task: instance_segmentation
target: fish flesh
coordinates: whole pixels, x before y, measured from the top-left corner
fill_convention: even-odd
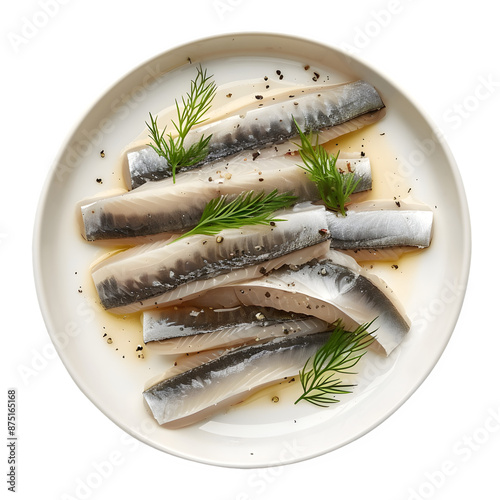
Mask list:
[[[96,265],[92,270],[92,275],[101,303],[105,309],[118,313],[135,312],[189,297],[222,284],[248,279],[262,275],[281,265],[302,262],[322,254],[329,245],[326,224],[325,209],[309,204],[299,204],[293,208],[276,212],[276,218],[284,219],[271,225],[247,226],[236,229],[226,229],[215,235],[192,235],[168,244],[160,241],[134,247],[112,256]]]
[[[228,309],[217,309],[189,307],[181,306],[143,312],[143,338],[150,351],[161,354],[190,353],[258,341],[277,336],[304,334],[324,331],[329,327],[327,323],[314,317],[282,311],[266,307],[241,306]]]
[[[289,377],[296,376],[310,357],[327,342],[331,332],[321,332],[302,336],[276,338],[266,342],[233,349],[215,359],[182,373],[162,381],[143,392],[144,399],[154,417],[160,425],[168,424],[169,427],[179,427],[192,424],[244,399],[256,390]]]
[[[375,88],[367,82],[360,80],[354,82],[320,87],[314,86],[302,89],[298,88],[291,94],[287,92],[267,100],[263,94],[256,107],[246,110],[240,109],[232,116],[192,129],[186,137],[186,147],[199,141],[202,136],[211,136],[208,155],[203,162],[185,169],[180,168],[178,172],[233,155],[244,150],[253,150],[285,142],[297,136],[297,130],[293,118],[304,133],[324,131],[319,137],[319,142],[323,143],[348,132],[356,130],[383,118],[385,105]],[[149,181],[156,181],[172,175],[167,161],[161,157],[149,146],[141,146],[127,153],[124,169],[124,177],[130,189],[134,189]]]
[[[144,387],[145,390],[168,378],[170,378],[219,357],[230,350],[226,348],[216,348],[193,353],[183,353],[177,356],[164,372],[155,375],[145,382]],[[164,359],[170,359],[170,356],[165,356]]]
[[[134,190],[119,195],[83,203],[80,207],[82,228],[82,234],[88,241],[105,240],[113,240],[181,231],[192,227],[197,224],[207,203],[212,199],[222,195],[230,197],[250,191],[269,193],[275,189],[282,193],[290,191],[301,201],[317,201],[320,197],[315,183],[309,179],[308,174],[304,169],[299,167],[300,157],[289,155],[254,161],[248,154],[242,154],[234,159],[187,172],[178,178],[175,184],[170,179],[146,184]],[[359,192],[371,189],[371,171],[369,158],[351,154],[348,158],[339,158],[336,165],[340,170],[353,172],[355,180],[360,180],[355,191]]]
[[[328,227],[331,234],[331,247],[340,250],[347,250],[387,248],[398,246],[411,246],[421,248],[429,247],[431,241],[433,224],[433,212],[427,207],[409,208],[399,201],[399,208],[396,208],[394,202],[367,201],[350,206],[344,218],[332,212],[327,212]]]
[[[246,266],[240,260],[241,267],[237,267],[228,262],[222,262],[213,266],[208,265],[195,274],[200,275],[199,279],[193,278],[193,273],[187,272],[176,278],[175,272],[171,267],[168,273],[168,278],[166,283],[153,278],[157,272],[160,278],[167,278],[165,271],[166,265],[153,266],[152,272],[140,275],[129,270],[122,272],[118,270],[120,266],[100,272],[93,273],[93,279],[103,307],[113,314],[124,314],[137,312],[168,305],[177,305],[185,301],[199,296],[224,284],[254,279],[284,265],[299,265],[311,259],[322,256],[329,247],[329,241],[321,243],[280,255],[275,258]],[[167,283],[172,280],[177,280],[182,284]],[[217,267],[217,272],[210,272],[211,267]],[[189,268],[191,261],[184,261]],[[175,264],[183,264],[181,260],[177,260]],[[196,239],[197,244],[202,240]],[[139,297],[148,297],[143,299]]]
[[[286,156],[271,158],[263,162],[248,160],[248,156],[244,155],[235,160],[215,166],[189,171],[174,184],[170,178],[154,183],[148,183],[130,192],[81,204],[82,235],[89,241],[122,239],[184,230],[194,226],[198,222],[207,203],[212,199],[222,195],[230,196],[253,190],[268,193],[275,189],[281,192],[289,191],[298,197],[298,201],[319,200],[319,195],[315,183],[310,180],[306,171],[297,165],[298,157]],[[338,158],[337,167],[345,171],[350,170],[354,173],[355,180],[360,179],[355,192],[371,189],[371,169],[368,157]]]
[[[410,328],[410,321],[406,314],[402,305],[387,284],[380,277],[361,268],[354,259],[338,251],[329,250],[323,258],[315,259],[299,266],[284,266],[259,279],[244,281],[221,287],[211,293],[198,297],[194,302],[200,307],[222,307],[234,307],[238,305],[254,305],[281,309],[286,311],[312,315],[330,324],[341,318],[347,328],[355,328],[359,325],[373,321],[372,329],[376,329],[376,340],[386,355],[390,354],[404,339]]]

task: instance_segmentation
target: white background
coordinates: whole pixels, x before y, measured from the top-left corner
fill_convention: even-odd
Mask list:
[[[498,296],[498,267],[495,257],[498,226],[497,202],[500,177],[497,152],[500,91],[499,37],[496,13],[491,2],[480,0],[467,4],[449,0],[312,1],[306,2],[247,0],[126,1],[24,0],[5,4],[1,18],[2,92],[2,194],[0,198],[0,232],[2,332],[2,411],[7,414],[6,393],[9,386],[18,389],[18,458],[17,497],[22,499],[119,498],[137,496],[148,498],[178,497],[233,500],[320,497],[390,499],[428,499],[500,498],[498,476],[500,460],[500,422]],[[129,439],[80,392],[54,353],[38,307],[32,276],[31,238],[39,193],[54,159],[69,132],[98,97],[129,70],[165,50],[200,37],[238,31],[267,31],[299,35],[350,51],[385,74],[408,93],[444,132],[463,177],[470,207],[473,235],[471,274],[462,313],[448,347],[428,379],[396,413],[369,434],[334,452],[300,464],[272,469],[242,470],[208,466],[173,457]],[[7,447],[1,446],[0,460],[7,471]],[[2,497],[7,490],[6,475],[2,473]],[[112,468],[102,468],[103,462],[112,463]]]

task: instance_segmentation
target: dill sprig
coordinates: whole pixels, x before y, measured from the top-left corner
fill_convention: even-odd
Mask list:
[[[287,193],[278,194],[277,188],[267,195],[263,192],[256,194],[252,191],[242,193],[229,202],[226,194],[213,199],[207,203],[199,222],[194,228],[180,236],[178,239],[197,234],[214,235],[225,229],[236,228],[249,225],[266,225],[285,220],[273,218],[273,213],[278,210],[288,207],[296,201],[297,197]]]
[[[195,126],[205,121],[203,117],[210,107],[216,92],[216,83],[210,80],[213,75],[207,77],[207,73],[200,65],[197,69],[197,76],[191,83],[190,91],[182,99],[182,106],[175,100],[178,123],[172,122],[178,134],[174,139],[170,133],[165,137],[166,126],[161,133],[158,128],[157,119],[149,113],[151,123],[146,123],[150,133],[149,137],[153,141],[150,145],[158,155],[166,159],[171,170],[174,184],[177,168],[192,166],[204,160],[208,153],[208,145],[212,135],[205,138],[203,134],[198,141],[186,147],[185,140],[190,130]]]
[[[333,211],[338,212],[345,216],[345,207],[350,201],[350,196],[354,191],[361,179],[355,180],[354,172],[341,173],[336,166],[336,164],[340,151],[336,155],[328,153],[322,145],[318,144],[318,138],[315,145],[312,144],[312,133],[304,134],[297,123],[294,119],[301,141],[299,148],[299,153],[304,165],[297,165],[307,171],[311,180],[316,184],[320,195],[327,208]]]
[[[335,326],[327,343],[317,351],[314,357],[309,358],[299,376],[304,393],[295,401],[296,405],[301,399],[325,408],[328,404],[339,402],[335,395],[350,393],[355,384],[343,384],[337,373],[352,374],[350,370],[362,357],[374,339],[373,332],[367,332],[373,321],[360,326],[353,332],[346,331],[340,321]]]

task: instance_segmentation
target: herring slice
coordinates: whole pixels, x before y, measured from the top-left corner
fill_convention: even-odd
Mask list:
[[[347,328],[354,328],[358,325],[375,320],[371,328],[376,330],[376,340],[387,356],[402,342],[410,328],[410,321],[405,312],[403,307],[387,284],[379,277],[362,269],[352,258],[338,251],[329,250],[323,258],[316,259],[299,266],[285,266],[262,278],[223,286],[212,293],[196,299],[196,304],[205,307],[209,305],[216,307],[223,303],[225,307],[233,307],[240,304],[270,307],[314,316],[330,324],[341,318]]]
[[[422,248],[429,246],[432,238],[433,220],[433,213],[428,206],[406,206],[401,201],[398,208],[393,202],[385,201],[367,201],[350,206],[345,217],[339,216],[332,212],[327,212],[328,225],[331,235],[331,247],[338,250],[350,250],[388,248],[399,246],[406,246]]]
[[[195,353],[199,351],[244,344],[284,335],[301,335],[323,331],[327,330],[328,324],[317,318],[300,314],[291,313],[267,307],[240,306],[227,309],[216,309],[179,306],[143,312],[143,338],[150,351],[161,354]]]
[[[291,209],[276,212],[276,217],[284,220],[265,226],[247,226],[237,229],[222,230],[217,236],[194,235],[166,244],[161,241],[132,248],[111,257],[93,268],[92,276],[103,307],[113,312],[124,313],[153,308],[174,301],[182,300],[220,285],[257,277],[285,264],[304,262],[315,256],[322,255],[329,244],[324,208],[302,203]]]
[[[82,228],[82,235],[89,241],[113,240],[160,234],[158,233],[181,231],[197,224],[206,205],[210,200],[222,195],[233,196],[250,191],[269,193],[275,189],[282,193],[289,191],[297,197],[299,201],[315,201],[320,198],[315,183],[310,180],[306,171],[297,165],[300,161],[300,155],[288,155],[261,159],[257,157],[254,161],[251,154],[241,154],[228,160],[187,172],[178,178],[175,184],[169,179],[147,184],[126,193],[84,203],[80,205]],[[371,189],[371,171],[369,158],[359,155],[355,157],[337,159],[337,167],[342,171],[352,171],[358,181],[356,192]]]
[[[160,425],[166,424],[170,427],[180,427],[194,423],[247,397],[256,390],[283,379],[297,375],[309,358],[315,354],[320,347],[324,345],[330,336],[330,331],[300,336],[276,338],[267,342],[234,349],[208,362],[155,384],[143,393],[144,398],[154,417]]]
[[[194,353],[182,353],[175,357],[169,366],[161,373],[157,374],[146,381],[144,385],[144,390],[146,390],[162,381],[201,365],[209,361],[218,358],[229,350],[225,348],[215,348],[217,349],[206,350]]]
[[[235,114],[194,129],[186,137],[186,147],[198,141],[203,136],[213,135],[209,144],[209,152],[203,163],[208,163],[237,153],[241,151],[255,149],[286,142],[297,135],[294,118],[304,132],[323,131],[319,138],[320,144],[324,142],[377,121],[382,118],[385,105],[375,88],[367,82],[360,80],[353,82],[335,85],[314,86],[303,88],[298,88],[291,94],[289,90],[269,99],[263,94],[256,102],[256,107],[246,110],[239,109]],[[149,181],[157,181],[171,176],[171,170],[165,159],[160,157],[151,147],[142,147],[131,151],[127,155],[125,177],[129,182],[129,187],[134,189]]]

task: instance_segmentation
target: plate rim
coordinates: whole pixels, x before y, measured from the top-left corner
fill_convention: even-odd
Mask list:
[[[382,71],[371,66],[363,59],[338,47],[307,38],[286,33],[255,31],[243,31],[218,34],[190,40],[162,51],[144,61],[125,73],[105,89],[84,111],[64,139],[47,173],[40,193],[35,216],[32,241],[32,257],[33,275],[38,303],[47,331],[56,351],[66,370],[82,393],[108,418],[126,433],[158,450],[180,458],[206,464],[231,468],[245,468],[268,467],[296,463],[327,454],[348,444],[365,435],[389,418],[418,390],[435,367],[445,350],[456,328],[464,302],[470,273],[472,243],[471,238],[471,221],[465,189],[458,166],[447,142],[443,136],[437,138],[451,170],[458,197],[461,201],[460,209],[463,226],[463,238],[462,257],[460,269],[463,275],[459,277],[464,286],[451,312],[449,322],[449,330],[441,348],[420,379],[412,384],[412,389],[380,418],[354,436],[342,443],[303,457],[271,463],[237,463],[196,457],[192,453],[167,450],[158,443],[121,422],[99,405],[91,395],[93,391],[74,371],[65,357],[62,349],[54,339],[54,323],[44,290],[41,246],[43,213],[47,203],[50,189],[58,165],[62,160],[68,144],[81,127],[82,123],[95,107],[118,85],[143,68],[191,46],[196,53],[195,44],[213,43],[236,38],[250,38],[265,37],[275,40],[292,40],[296,43],[316,46],[327,52],[334,52],[339,57],[345,57],[354,61],[360,66],[376,74],[401,94],[418,112],[429,127],[435,131],[439,130],[424,108],[411,97],[396,83]]]

